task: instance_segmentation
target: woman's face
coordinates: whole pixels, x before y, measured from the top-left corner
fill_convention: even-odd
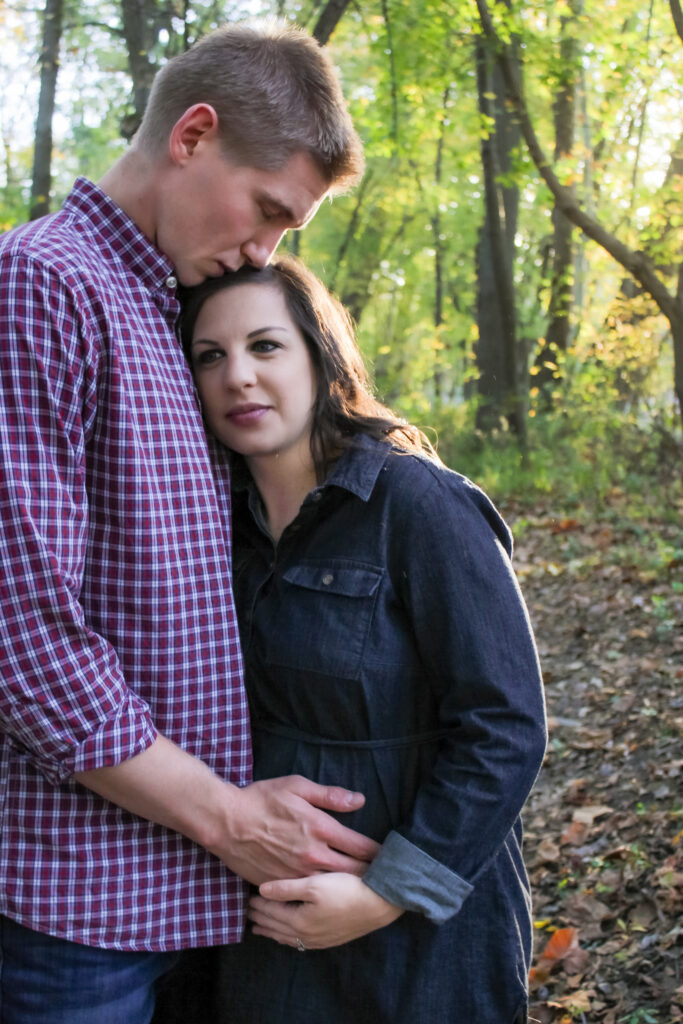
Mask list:
[[[303,336],[291,317],[280,289],[274,284],[245,283],[226,288],[211,295],[201,308],[194,327],[191,352],[192,364],[208,427],[226,446],[248,458],[297,455],[308,467],[312,461],[310,447],[312,412],[317,390],[314,368]]]

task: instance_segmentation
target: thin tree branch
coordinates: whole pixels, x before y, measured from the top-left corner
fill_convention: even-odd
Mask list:
[[[368,171],[361,180],[360,184],[355,194],[356,199],[346,232],[338,251],[334,266],[334,270],[328,286],[331,291],[335,291],[338,272],[343,264],[348,249],[356,234],[362,205],[372,177],[372,172]]]
[[[313,30],[312,34],[317,41],[322,45],[326,44],[331,36],[349,4],[351,0],[328,0],[317,21]]]
[[[124,33],[122,28],[121,28],[97,21],[72,21],[64,24],[64,31],[92,27],[99,28],[105,31],[109,34],[120,38],[124,38]]]

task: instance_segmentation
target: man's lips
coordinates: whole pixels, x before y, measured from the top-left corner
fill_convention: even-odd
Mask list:
[[[240,264],[236,266],[232,266],[220,260],[215,260],[215,269],[209,273],[209,277],[221,277],[234,272],[238,269]]]

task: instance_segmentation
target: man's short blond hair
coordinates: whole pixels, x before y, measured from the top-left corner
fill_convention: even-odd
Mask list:
[[[307,32],[273,20],[265,23],[242,23],[227,25],[206,35],[185,52],[169,61],[157,74],[134,145],[155,155],[164,149],[173,126],[186,110],[199,102],[211,105],[218,115],[220,133],[227,155],[239,164],[277,171],[297,152],[307,152],[330,185],[330,192],[339,192],[357,182],[363,171],[363,148],[348,112],[336,70],[325,50]]]

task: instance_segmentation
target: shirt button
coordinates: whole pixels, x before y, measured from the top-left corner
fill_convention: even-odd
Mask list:
[[[172,275],[167,277],[165,284],[170,289],[174,289],[177,287],[178,281],[176,277]]]
[[[332,583],[334,578],[333,574],[329,573],[326,573],[322,578],[322,582],[324,585],[328,585]]]
[[[314,503],[320,501],[322,494],[320,491],[317,491],[312,494],[311,499]]]

